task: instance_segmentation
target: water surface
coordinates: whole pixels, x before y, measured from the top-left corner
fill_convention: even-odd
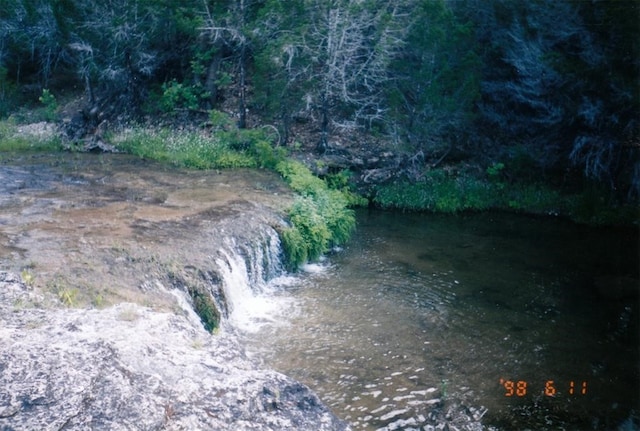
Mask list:
[[[601,292],[594,286],[638,279],[638,238],[636,230],[592,229],[553,219],[541,219],[501,214],[482,214],[453,217],[363,211],[358,214],[358,230],[348,246],[302,277],[286,292],[299,304],[278,324],[266,325],[249,337],[249,349],[268,365],[310,385],[333,410],[359,430],[412,429],[447,422],[461,429],[478,421],[502,429],[613,429],[639,409],[638,298],[627,291]]]

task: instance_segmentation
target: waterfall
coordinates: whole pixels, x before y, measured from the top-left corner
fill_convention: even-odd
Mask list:
[[[269,227],[265,227],[256,238],[248,239],[233,237],[228,237],[225,241],[224,248],[220,250],[215,260],[222,279],[224,292],[227,302],[229,314],[228,319],[233,326],[244,331],[252,332],[258,330],[260,326],[266,323],[274,322],[277,315],[292,301],[282,294],[282,287],[290,278],[285,275],[281,258],[280,240],[276,231]]]

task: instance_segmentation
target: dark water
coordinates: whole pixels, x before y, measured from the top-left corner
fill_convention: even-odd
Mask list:
[[[310,267],[284,294],[295,298],[296,306],[286,312],[279,324],[266,325],[249,336],[249,350],[268,365],[310,385],[337,414],[361,430],[426,429],[447,421],[457,429],[476,429],[479,421],[486,428],[539,430],[635,429],[634,413],[640,413],[638,296],[632,289],[638,279],[638,230],[591,229],[560,221],[499,214],[452,216],[409,215],[368,211],[359,213],[358,231],[347,247],[319,265]]]

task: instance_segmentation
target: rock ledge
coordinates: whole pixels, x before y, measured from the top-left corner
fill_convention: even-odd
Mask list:
[[[228,328],[213,336],[206,332],[191,309],[185,306],[180,313],[161,313],[136,304],[126,303],[103,309],[50,308],[42,304],[52,303],[44,296],[28,287],[14,274],[0,271],[0,430],[240,430],[349,430],[348,426],[333,415],[307,387],[277,372],[260,370],[245,356]],[[176,290],[172,294],[185,295]]]

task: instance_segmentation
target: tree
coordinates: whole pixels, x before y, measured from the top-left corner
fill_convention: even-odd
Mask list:
[[[388,65],[403,44],[403,27],[400,19],[403,15],[398,3],[393,1],[378,1],[366,3],[354,0],[331,1],[307,0],[307,7],[310,13],[308,30],[303,34],[301,47],[308,73],[308,79],[316,84],[307,95],[307,99],[314,105],[321,117],[321,136],[318,148],[323,151],[328,148],[330,126],[351,127],[364,124],[370,126],[373,121],[382,119],[387,107],[383,94],[383,85],[389,81]],[[330,119],[333,112],[340,112],[346,120],[341,122]]]
[[[65,36],[61,31],[61,10],[66,6],[65,2],[58,3],[49,0],[25,1],[27,0],[9,1],[0,1],[0,49],[0,66],[7,68],[7,75],[13,78],[16,83],[20,84],[25,81],[31,84],[35,82],[41,87],[48,87],[50,79],[63,57],[63,47],[65,43]]]
[[[481,85],[482,97],[480,104],[480,127],[487,141],[504,145],[525,147],[527,152],[543,169],[550,168],[560,160],[558,141],[562,139],[563,125],[567,112],[561,89],[566,85],[568,76],[554,69],[553,59],[581,33],[580,22],[571,4],[562,1],[511,2],[500,0],[494,0],[488,7],[483,3],[480,7],[482,16],[476,16],[479,33],[479,43],[485,46],[483,77]],[[558,25],[558,18],[562,17],[563,25]]]
[[[387,91],[390,107],[387,120],[387,128],[395,142],[408,142],[410,150],[423,153],[426,157],[442,160],[454,145],[460,145],[465,138],[464,131],[469,129],[473,116],[474,106],[479,96],[480,64],[471,24],[460,19],[445,1],[421,0],[415,6],[404,46],[391,63],[390,72],[394,78]]]
[[[638,25],[640,18],[640,6],[638,2],[619,1],[615,2],[599,2],[592,5],[577,5],[590,37],[581,41],[578,59],[561,62],[557,67],[570,73],[572,84],[569,89],[582,95],[575,113],[573,142],[569,156],[571,164],[581,169],[587,179],[605,183],[621,197],[629,201],[640,201],[640,81],[640,29]]]
[[[638,96],[638,2],[602,2],[588,3],[548,0],[529,2],[512,2],[504,0],[494,0],[489,3],[473,1],[467,3],[477,27],[479,44],[488,47],[483,53],[482,99],[480,103],[479,132],[485,139],[485,151],[494,157],[507,160],[517,154],[525,154],[538,171],[564,175],[570,165],[580,168],[585,178],[606,183],[611,189],[640,190],[640,169],[638,165],[638,118],[640,114]]]
[[[305,108],[304,95],[308,86],[305,76],[306,71],[304,67],[299,67],[298,62],[301,51],[299,35],[304,32],[300,28],[306,26],[306,21],[300,18],[305,16],[304,2],[300,0],[293,0],[285,2],[278,0],[268,0],[259,10],[253,25],[252,40],[255,73],[253,79],[255,90],[253,100],[265,117],[279,123],[281,142],[285,143],[289,141],[292,117]]]
[[[266,46],[265,54],[260,59],[260,64],[264,71],[269,63],[278,68],[279,85],[283,108],[286,103],[295,105],[297,110],[306,112],[320,122],[320,139],[317,148],[322,151],[327,150],[330,131],[333,127],[351,128],[359,126],[370,126],[372,122],[381,119],[386,109],[383,91],[383,86],[390,78],[387,72],[389,62],[402,45],[403,29],[401,22],[401,1],[381,0],[366,2],[354,0],[302,0],[281,6],[268,2],[262,16],[270,18],[270,23],[274,22],[292,26],[288,28],[269,26],[270,32],[276,36],[276,41]],[[273,14],[275,10],[292,13],[305,12],[301,15],[278,18]],[[283,113],[283,118],[288,121],[289,113]]]
[[[209,39],[211,44],[215,46],[226,45],[232,53],[231,58],[235,59],[237,65],[238,93],[238,128],[246,128],[247,94],[246,96],[248,58],[251,50],[250,39],[247,34],[249,30],[247,26],[248,16],[253,2],[249,0],[243,0],[231,1],[227,6],[228,13],[215,13],[205,0],[204,5],[206,13],[205,23],[201,30]],[[215,77],[219,63],[219,57],[215,57],[209,68],[210,74],[207,87],[215,91],[213,87],[216,81]]]

